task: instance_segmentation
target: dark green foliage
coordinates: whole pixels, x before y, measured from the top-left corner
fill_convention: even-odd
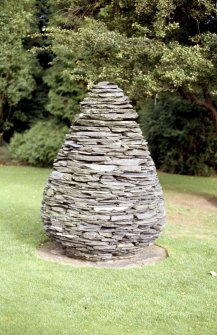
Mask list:
[[[80,83],[71,82],[69,77],[62,72],[67,68],[64,64],[64,59],[61,64],[56,64],[54,63],[52,68],[48,72],[48,73],[44,79],[49,88],[48,99],[46,106],[46,110],[54,117],[58,120],[67,124],[70,125],[76,112],[78,112],[79,108],[79,102],[84,98],[84,94],[86,90]]]
[[[47,35],[45,31],[44,31],[47,25],[54,28],[60,27],[64,27],[67,31],[73,29],[75,23],[73,11],[70,6],[74,2],[70,0],[66,0],[55,3],[44,1],[43,11],[41,10],[40,16],[49,18],[41,29],[42,33],[41,36],[44,36],[45,40],[44,46],[50,46],[46,49],[41,49],[40,58],[40,63],[46,71],[43,74],[43,80],[46,84],[48,88],[48,99],[45,105],[47,112],[58,121],[63,122],[68,125],[70,125],[74,115],[79,110],[79,102],[83,99],[86,89],[86,85],[81,80],[77,81],[73,81],[68,74],[69,69],[73,69],[75,65],[70,47],[70,53],[67,48],[62,50],[63,41],[56,38],[53,34]],[[41,62],[47,59],[49,60],[45,67]]]
[[[26,131],[22,133],[15,133],[11,140],[10,145],[10,150],[14,157],[20,161],[24,163],[29,164],[33,166],[38,166],[42,167],[51,166],[56,156],[58,151],[62,144],[66,133],[68,128],[66,126],[59,124],[54,123],[56,122],[49,120],[51,121],[40,121],[33,125],[31,129]]]
[[[32,91],[35,89],[36,85],[33,74],[38,72],[38,66],[36,61],[32,55],[23,48],[23,39],[30,33],[33,22],[34,11],[33,0],[28,1],[17,1],[16,6],[12,0],[0,1],[0,43],[1,47],[0,52],[0,133],[3,136],[5,130],[9,129],[11,125],[11,117],[15,107],[21,99],[31,96]]]
[[[176,97],[163,97],[155,103],[151,100],[145,105],[144,109],[140,111],[140,120],[143,131],[149,143],[151,153],[157,167],[166,172],[182,174],[207,176],[213,173],[217,168],[217,138],[212,126],[212,122],[204,109],[199,108],[190,102],[184,101]]]
[[[10,121],[11,121],[10,126],[4,133],[4,138],[7,143],[15,131],[20,132],[24,131],[30,128],[32,124],[47,117],[48,117],[48,113],[46,109],[46,105],[48,100],[48,89],[47,85],[43,82],[42,78],[39,77],[36,79],[37,85],[36,89],[32,93],[32,98],[30,99],[25,98],[21,99],[19,103],[12,110],[12,115]]]

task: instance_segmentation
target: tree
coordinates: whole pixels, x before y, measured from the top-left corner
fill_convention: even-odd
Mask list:
[[[23,97],[29,97],[35,86],[35,81],[33,77],[33,74],[37,67],[34,57],[28,51],[24,49],[23,40],[29,32],[33,18],[33,4],[31,1],[23,0],[16,3],[16,7],[13,0],[3,0],[0,5],[0,42],[1,46],[0,59],[0,132],[2,137],[4,132],[9,125],[12,109]]]
[[[145,95],[152,96],[165,92],[177,92],[185,98],[206,109],[209,113],[217,132],[217,110],[213,98],[217,91],[217,9],[215,1],[205,0],[188,1],[184,0],[142,0],[130,1],[126,0],[102,1],[84,1],[70,1],[70,11],[65,10],[64,14],[65,20],[68,14],[76,16],[76,29],[66,29],[62,26],[49,32],[55,40],[59,42],[59,53],[66,51],[73,65],[66,68],[64,74],[69,76],[73,80],[83,80],[90,84],[95,81],[101,79],[113,80],[126,87],[130,95],[138,100]],[[85,5],[89,3],[89,10],[85,13]]]
[[[49,50],[52,54],[53,58],[50,62],[43,79],[49,88],[48,99],[48,103],[46,104],[46,108],[50,115],[70,126],[72,120],[74,115],[79,109],[79,103],[83,98],[86,91],[86,85],[80,80],[72,82],[67,74],[67,69],[73,69],[75,65],[70,51],[69,53],[67,48],[62,48],[62,40],[54,37],[52,33],[48,37],[49,45]],[[71,31],[77,26],[71,6],[75,2],[70,0],[64,0],[56,2],[52,1],[48,2],[50,10],[48,29],[54,30],[58,27],[64,28],[65,31]],[[45,24],[42,29],[42,33],[45,37],[44,31],[46,30]]]
[[[21,99],[17,105],[12,120],[14,124],[7,133],[7,139],[10,138],[10,144],[9,148],[11,152],[19,161],[38,166],[49,166],[55,157],[63,140],[64,135],[71,122],[73,115],[78,109],[78,103],[82,97],[83,89],[78,83],[72,84],[64,74],[64,68],[72,61],[67,58],[67,53],[63,52],[59,53],[59,45],[56,40],[48,37],[44,32],[45,28],[50,25],[50,21],[55,26],[63,24],[65,28],[65,21],[59,13],[63,13],[66,5],[66,1],[60,3],[46,0],[35,0],[34,7],[34,21],[32,27],[32,33],[23,40],[23,45],[26,51],[30,49],[37,65],[33,74],[36,85],[35,89],[32,91],[31,98],[26,97]],[[56,53],[60,59],[56,60]],[[71,27],[69,22],[67,29]]]
[[[158,169],[167,172],[181,174],[207,176],[213,174],[217,169],[217,138],[215,135],[211,120],[208,115],[202,108],[189,101],[181,99],[181,97],[173,95],[163,95],[156,104],[153,99],[149,99],[140,111],[140,124],[144,134],[148,142],[152,157]]]

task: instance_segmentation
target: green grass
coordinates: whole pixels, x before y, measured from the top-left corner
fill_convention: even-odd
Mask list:
[[[0,209],[0,315],[0,335],[7,335],[128,335],[181,335],[185,334],[206,335],[217,335],[217,277],[212,277],[208,272],[217,270],[217,211],[202,211],[198,208],[185,207],[175,202],[167,203],[168,221],[165,231],[158,243],[166,247],[170,257],[158,265],[132,269],[112,269],[73,267],[68,265],[53,263],[39,259],[36,255],[36,247],[46,238],[42,230],[39,213],[43,190],[49,171],[44,169],[21,167],[0,167]],[[161,174],[160,178],[166,195],[174,196],[193,193],[212,198],[217,195],[217,178],[199,178]]]
[[[210,199],[213,195],[217,197],[217,178],[198,177],[196,178],[192,176],[187,176],[175,175],[163,173],[161,173],[160,176],[160,180],[163,187],[167,190],[171,190],[178,191],[183,193],[187,192],[188,193],[193,193],[202,195],[206,196]]]

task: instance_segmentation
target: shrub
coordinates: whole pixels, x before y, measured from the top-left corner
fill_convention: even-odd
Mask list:
[[[163,171],[168,172],[182,174],[207,176],[213,173],[217,168],[217,139],[209,116],[206,110],[200,108],[189,102],[173,96],[163,96],[156,104],[150,100],[140,111],[140,121],[143,132],[149,143],[149,147],[153,158],[157,167]]]
[[[40,121],[36,123],[28,130],[22,133],[15,133],[11,140],[10,145],[10,150],[14,157],[18,159],[20,162],[29,164],[33,166],[44,167],[51,166],[53,161],[56,157],[57,153],[63,142],[65,133],[67,132],[67,127],[62,125],[58,125],[53,121]]]

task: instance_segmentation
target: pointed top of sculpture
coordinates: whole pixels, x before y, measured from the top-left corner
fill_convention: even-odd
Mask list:
[[[102,121],[104,115],[106,121],[110,116],[111,120],[121,120],[134,119],[139,118],[137,114],[134,110],[129,97],[124,95],[123,91],[115,83],[107,82],[100,82],[92,87],[89,91],[87,97],[80,103],[81,111],[85,113],[85,115],[89,114],[89,118],[92,118],[98,114],[98,118],[99,116]],[[77,123],[77,117],[76,120]]]
[[[99,82],[92,87],[100,87],[105,88],[103,87],[108,88],[106,87],[111,86],[115,88],[118,88],[117,84],[113,82],[103,81],[101,82]]]
[[[119,88],[115,83],[111,82],[100,82],[96,84],[89,90],[89,93],[105,92],[110,93],[121,92],[123,97],[124,95],[123,90]]]

